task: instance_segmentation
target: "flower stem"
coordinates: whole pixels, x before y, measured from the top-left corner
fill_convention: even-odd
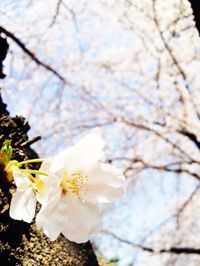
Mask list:
[[[44,172],[36,170],[28,169],[20,169],[20,172],[24,173],[37,174],[41,175],[48,176],[48,174]]]
[[[24,161],[18,163],[19,168],[20,166],[25,164],[34,163],[42,162],[45,160],[43,159],[32,159]]]

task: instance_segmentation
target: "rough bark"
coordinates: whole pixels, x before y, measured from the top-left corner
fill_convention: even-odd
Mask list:
[[[96,266],[98,263],[90,242],[80,245],[70,242],[61,235],[56,241],[50,241],[42,232],[37,230],[35,226],[35,222],[28,224],[24,222],[14,220],[9,217],[9,206],[12,194],[15,190],[15,186],[13,183],[5,184],[1,181],[2,173],[0,173],[0,259],[1,265],[11,266],[18,265],[28,266],[37,265],[51,265]],[[13,155],[12,159],[20,160],[24,160],[38,157],[37,153],[30,147],[32,141],[29,142],[27,133],[30,128],[29,124],[25,121],[25,118],[17,116],[13,118],[10,117],[5,104],[4,104],[0,94],[0,147],[5,139],[9,139],[13,148]],[[2,61],[4,60],[8,49],[7,42],[0,35],[0,78],[4,78]],[[34,165],[35,169],[39,167],[39,165]]]

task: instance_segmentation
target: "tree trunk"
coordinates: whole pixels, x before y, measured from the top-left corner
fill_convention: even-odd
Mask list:
[[[191,4],[191,5],[193,12],[195,22],[197,30],[198,30],[198,31],[200,35],[200,2],[197,0],[188,0]]]
[[[15,186],[13,183],[5,184],[2,181],[2,176],[0,172],[0,259],[1,265],[9,266],[20,265],[26,266],[37,265],[48,265],[92,266],[98,265],[98,263],[90,242],[80,245],[69,241],[61,235],[56,241],[50,241],[41,231],[37,230],[34,221],[30,224],[24,222],[11,219],[9,215],[9,206],[12,194],[15,190]],[[13,155],[12,159],[21,160],[25,160],[39,157],[33,149],[29,148],[32,142],[28,140],[27,132],[29,131],[30,127],[23,117],[18,116],[11,118],[6,108],[6,104],[4,104],[0,94],[0,147],[5,139],[10,140],[13,148]],[[0,79],[4,78],[3,67],[2,61],[5,59],[8,47],[6,40],[0,36]],[[34,164],[34,169],[39,168],[39,164],[37,165]]]

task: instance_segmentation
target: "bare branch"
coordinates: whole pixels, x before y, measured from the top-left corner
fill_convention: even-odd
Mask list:
[[[33,52],[28,49],[22,41],[11,32],[4,28],[5,27],[0,26],[0,33],[3,33],[8,37],[14,41],[23,51],[26,54],[38,65],[43,67],[44,68],[48,71],[52,73],[60,80],[64,83],[68,83],[62,75],[57,72],[57,70],[56,70],[49,65],[41,61]]]
[[[41,140],[41,136],[36,136],[38,137],[35,137],[25,142],[20,145],[22,147],[26,147],[31,145],[35,143],[40,140]]]
[[[126,240],[116,235],[112,232],[105,230],[103,230],[103,234],[104,233],[111,236],[122,243],[132,246],[134,248],[140,249],[140,250],[152,253],[158,254],[167,253],[171,253],[179,255],[184,254],[193,254],[200,255],[200,249],[191,247],[173,247],[173,246],[167,249],[163,248],[158,250],[151,247],[150,247],[132,242],[128,240]]]
[[[189,130],[183,129],[178,132],[180,133],[187,137],[196,145],[199,150],[200,148],[200,142],[198,140],[196,135],[191,132],[187,131]]]
[[[183,79],[186,83],[186,87],[189,91],[189,86],[187,82],[187,79],[185,71],[183,70],[178,61],[172,49],[169,45],[164,36],[162,31],[161,31],[158,19],[157,20],[156,8],[155,3],[156,5],[156,0],[153,0],[153,4],[154,20],[155,24],[158,31],[161,39],[172,60],[173,62],[176,66]]]
[[[52,20],[49,26],[50,27],[51,27],[55,24],[60,11],[61,6],[62,2],[62,0],[58,0],[56,7],[56,10]]]
[[[130,126],[132,126],[141,130],[148,131],[154,134],[158,137],[162,139],[167,143],[172,146],[173,149],[178,151],[179,153],[180,151],[180,156],[184,155],[190,160],[193,158],[185,151],[175,143],[172,141],[167,137],[163,134],[147,125],[143,125],[142,123],[138,123],[133,121],[128,121],[127,119],[123,118],[121,118],[121,122],[122,122]]]

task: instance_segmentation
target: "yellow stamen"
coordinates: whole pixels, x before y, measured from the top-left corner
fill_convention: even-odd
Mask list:
[[[44,189],[44,181],[38,178],[34,177],[30,175],[29,178],[32,184],[33,189],[37,192],[42,192]]]
[[[80,172],[75,172],[71,174],[70,174],[67,172],[65,172],[64,176],[60,184],[60,185],[62,189],[63,193],[65,193],[70,190],[70,191],[78,196],[79,196],[79,192],[83,189],[85,182],[87,182],[89,179],[89,177],[81,174]]]

